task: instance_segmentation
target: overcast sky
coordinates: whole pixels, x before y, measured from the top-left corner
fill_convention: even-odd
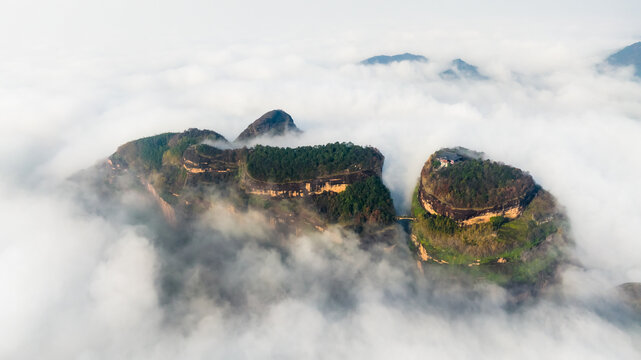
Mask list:
[[[4,0],[0,17],[2,51],[45,47],[50,51],[63,49],[86,50],[145,50],[160,46],[201,43],[221,43],[234,44],[240,41],[286,41],[368,34],[375,38],[387,33],[417,33],[435,31],[446,33],[463,31],[478,32],[531,39],[559,40],[574,36],[577,40],[616,36],[620,39],[639,37],[641,33],[637,18],[641,10],[641,3],[633,0],[615,0],[606,2],[597,0],[535,1],[530,2],[502,0],[480,1],[461,0],[451,1],[340,1],[306,2],[285,0],[269,1],[206,1],[202,0],[172,1],[130,1],[116,0],[107,2],[90,0],[30,1]]]

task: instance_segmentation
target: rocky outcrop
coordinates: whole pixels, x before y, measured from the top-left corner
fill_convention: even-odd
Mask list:
[[[238,173],[240,167],[244,162],[248,150],[244,148],[238,149],[228,149],[224,150],[205,145],[197,145],[187,148],[183,154],[182,167],[187,173],[186,185],[196,185],[204,183],[210,183],[219,184],[233,180]]]
[[[260,136],[280,136],[289,133],[297,134],[301,132],[296,126],[291,116],[282,110],[272,110],[263,115],[251,124],[237,137],[236,142],[245,142]]]
[[[425,210],[434,215],[440,215],[449,217],[465,225],[469,225],[487,222],[494,216],[503,216],[510,219],[514,219],[520,215],[523,209],[534,197],[539,189],[536,187],[522,197],[514,199],[493,207],[470,209],[453,207],[441,201],[433,195],[426,192],[422,186],[419,186],[418,195],[420,203]]]
[[[242,180],[242,185],[247,193],[258,195],[264,195],[276,198],[281,198],[304,197],[314,195],[319,195],[328,192],[340,193],[346,189],[350,184],[367,179],[368,177],[377,175],[374,171],[369,170],[350,173],[340,174],[301,181],[284,183],[274,183],[257,180],[245,173]]]

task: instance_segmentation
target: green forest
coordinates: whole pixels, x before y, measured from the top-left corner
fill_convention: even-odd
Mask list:
[[[433,163],[429,177],[429,182],[425,183],[433,195],[452,206],[465,208],[486,207],[499,205],[506,201],[512,200],[521,197],[533,189],[535,185],[531,177],[519,169],[488,160],[469,159],[441,168],[435,168]]]
[[[321,213],[327,214],[329,220],[335,222],[362,224],[366,223],[389,224],[393,223],[395,218],[395,212],[392,200],[389,191],[378,176],[372,176],[363,181],[352,184],[344,191],[340,193],[326,193],[313,197],[313,201],[315,202]]]
[[[130,164],[136,167],[141,167],[144,171],[158,170],[162,165],[162,160],[164,152],[169,148],[169,140],[177,133],[165,133],[140,139],[125,145],[117,153],[121,153]]]
[[[154,171],[159,171],[164,164],[179,166],[184,151],[188,146],[201,142],[206,139],[219,140],[224,138],[220,135],[212,131],[206,130],[190,129],[182,133],[165,133],[149,137],[142,138],[131,142],[124,145],[119,148],[115,155],[123,158],[132,166],[146,172]]]
[[[292,148],[284,148],[258,145],[250,151],[247,161],[247,170],[252,177],[259,180],[277,182],[300,181],[343,172],[373,169],[382,166],[383,157],[375,148],[358,146],[351,143],[341,143],[337,142],[325,145],[307,146]]]

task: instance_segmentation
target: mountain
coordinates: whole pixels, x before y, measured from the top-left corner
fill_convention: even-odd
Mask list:
[[[282,110],[273,110],[266,113],[252,123],[239,135],[235,141],[238,142],[248,141],[261,136],[281,136],[290,133],[296,134],[301,132],[296,126],[291,116]]]
[[[101,169],[108,198],[133,188],[153,198],[168,223],[174,226],[183,226],[212,208],[214,203],[223,203],[235,212],[251,210],[263,213],[280,232],[321,231],[335,223],[361,234],[364,242],[374,241],[385,233],[385,228],[395,222],[395,212],[390,193],[381,180],[384,157],[377,149],[346,143],[333,143],[322,145],[285,148],[257,145],[253,147],[232,148],[222,135],[210,130],[190,129],[182,133],[167,133],[135,140],[122,145],[108,159]],[[264,123],[276,117],[290,119],[283,111],[269,112]],[[290,124],[286,120],[276,124]]]
[[[409,53],[403,53],[405,54],[390,55],[392,56],[384,55],[380,55],[371,57],[360,62],[363,65],[388,64],[405,61],[418,62],[428,62],[427,58],[421,55],[417,55]]]
[[[624,66],[633,66],[635,71],[634,73],[636,77],[641,77],[641,42],[637,42],[632,44],[609,56],[606,60],[608,64],[619,67]]]
[[[440,150],[430,156],[422,169],[421,176],[412,200],[412,213],[416,219],[412,225],[411,246],[420,261],[427,264],[459,265],[473,276],[483,277],[509,287],[541,285],[553,279],[557,267],[563,260],[563,249],[570,241],[566,238],[567,226],[566,219],[553,196],[536,184],[530,175],[519,169],[483,158],[483,154],[460,148]]]
[[[442,79],[447,80],[457,80],[462,78],[472,80],[488,80],[489,78],[479,72],[477,67],[470,64],[460,59],[456,59],[451,62],[451,68],[444,71],[439,74]]]

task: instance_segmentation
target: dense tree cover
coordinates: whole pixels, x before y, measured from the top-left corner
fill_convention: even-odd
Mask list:
[[[313,197],[313,199],[321,212],[327,214],[329,221],[350,222],[358,224],[362,224],[367,222],[381,224],[389,224],[395,221],[395,212],[389,190],[387,189],[378,176],[371,176],[365,180],[349,185],[346,190],[340,193],[327,193]]]
[[[540,190],[524,210],[521,216],[511,220],[501,216],[492,217],[489,222],[467,226],[459,226],[455,221],[443,216],[435,216],[427,213],[420,206],[417,198],[413,199],[412,211],[416,218],[412,225],[412,232],[429,251],[431,256],[447,261],[452,264],[465,264],[480,258],[484,261],[493,261],[501,257],[507,259],[511,262],[519,261],[522,252],[537,246],[550,235],[556,233],[563,225],[563,219],[556,206],[554,198],[544,190]]]
[[[363,147],[348,143],[336,143],[326,145],[306,146],[295,148],[284,148],[258,145],[248,154],[247,169],[250,175],[259,180],[277,182],[283,182],[305,180],[327,175],[351,171],[374,169],[382,165],[383,157],[377,150],[371,147]]]
[[[423,222],[426,227],[430,230],[452,235],[460,228],[456,221],[446,216],[427,214],[423,215]]]
[[[503,216],[495,216],[490,218],[490,223],[493,228],[493,229],[498,230],[504,223],[508,222],[508,219]]]
[[[135,141],[133,144],[137,153],[138,159],[127,159],[128,162],[141,165],[146,170],[158,170],[162,165],[162,160],[164,152],[168,149],[169,145],[168,145],[170,138],[176,134],[174,133],[164,133],[159,135],[143,138]],[[136,156],[136,154],[132,154],[131,155]]]
[[[463,208],[479,208],[495,206],[523,196],[533,189],[535,185],[531,177],[519,169],[488,160],[467,159],[442,168],[430,167],[429,178],[423,183],[433,195],[452,206]]]
[[[165,164],[179,166],[182,155],[186,148],[191,145],[199,143],[206,139],[221,140],[226,141],[221,135],[215,132],[208,130],[190,129],[182,133],[165,133],[149,137],[142,138],[131,142],[124,145],[119,148],[116,155],[125,159],[130,165],[143,171],[148,172],[153,170],[158,171]]]

